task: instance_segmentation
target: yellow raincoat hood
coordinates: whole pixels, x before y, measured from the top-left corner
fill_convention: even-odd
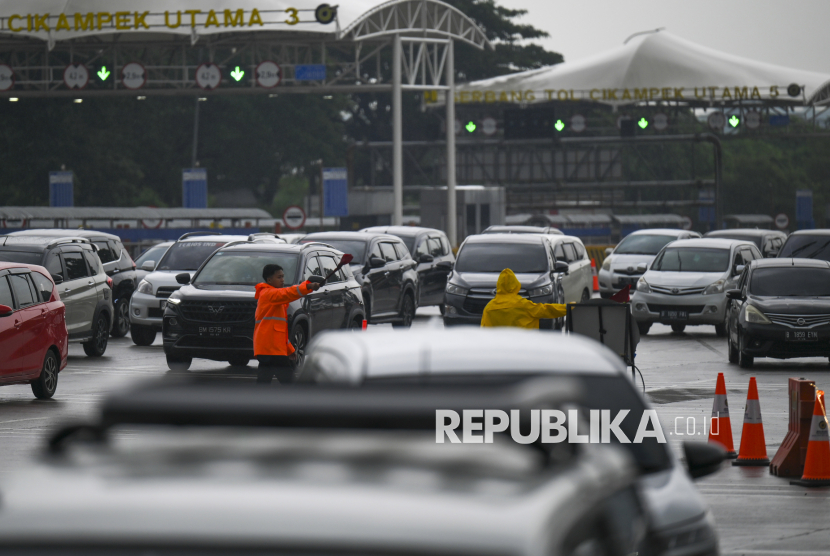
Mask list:
[[[561,304],[537,304],[519,295],[521,284],[511,269],[503,269],[498,278],[495,298],[488,303],[484,310],[481,323],[481,327],[492,327],[507,326],[534,329],[539,329],[539,319],[559,318],[566,314],[566,306]]]

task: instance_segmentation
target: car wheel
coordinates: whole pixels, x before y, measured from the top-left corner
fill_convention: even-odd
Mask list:
[[[745,346],[745,340],[744,335],[739,333],[738,340],[739,340],[738,353],[738,363],[741,368],[749,368],[753,366],[754,362],[754,357],[747,355],[744,350]]]
[[[727,326],[726,322],[724,322],[719,324],[715,325],[715,331],[717,336],[720,337],[725,337],[727,334]]]
[[[403,301],[403,304],[400,315],[400,322],[393,324],[393,327],[400,328],[410,328],[414,318],[415,310],[414,303],[411,296],[405,293]]]
[[[91,357],[100,357],[105,353],[107,346],[110,333],[109,321],[105,313],[100,313],[97,318],[93,330],[93,336],[91,340],[82,344],[85,353]]]
[[[114,307],[114,321],[112,329],[110,333],[113,338],[121,338],[125,336],[130,329],[129,308],[129,299],[120,299]]]
[[[671,327],[674,333],[681,333],[685,330],[686,326],[687,325],[681,324],[672,324]]]
[[[440,313],[443,317],[446,313],[446,308],[445,304],[441,304],[438,306],[439,308]]]
[[[235,358],[229,360],[229,365],[236,367],[247,367],[250,360],[248,357],[241,357]]]
[[[580,303],[581,302],[585,302],[589,300],[590,300],[591,296],[590,292],[586,289],[587,290],[583,290]]]
[[[733,343],[729,337],[727,338],[728,348],[728,361],[733,364],[738,363],[738,350]]]
[[[302,324],[298,324],[293,328],[291,335],[291,342],[295,349],[297,356],[295,363],[297,368],[301,366],[304,360],[307,343],[308,339],[306,329]]]
[[[363,319],[358,317],[351,321],[348,328],[354,331],[358,331],[362,330],[362,327]]]
[[[40,376],[31,382],[31,386],[34,396],[39,399],[47,399],[52,398],[56,390],[58,379],[59,364],[58,359],[53,351],[49,350],[46,354]]]
[[[131,325],[130,332],[133,342],[139,346],[149,346],[153,344],[156,336],[156,332],[152,327],[137,325]]]
[[[648,334],[650,329],[652,325],[652,323],[648,322],[638,322],[637,324],[640,335],[643,336]]]
[[[168,355],[166,359],[168,367],[171,371],[178,372],[182,372],[187,371],[190,367],[192,363],[192,358],[186,357],[174,357]]]

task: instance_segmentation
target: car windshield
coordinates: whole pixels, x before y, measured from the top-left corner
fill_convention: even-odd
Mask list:
[[[367,242],[359,240],[347,240],[332,238],[333,239],[324,238],[306,238],[299,243],[305,244],[315,242],[319,242],[327,244],[344,253],[352,255],[355,263],[362,263],[365,259],[365,255]]]
[[[43,255],[41,253],[17,251],[8,251],[0,250],[0,261],[18,263],[39,265],[41,264]]]
[[[713,237],[727,239],[731,239],[747,241],[754,243],[760,250],[762,248],[763,238],[762,236],[748,235],[744,234],[718,233],[708,237]]]
[[[816,259],[830,261],[830,235],[792,235],[787,240],[778,256],[780,258],[792,257]]]
[[[285,286],[294,285],[296,277],[299,257],[295,254],[267,252],[229,251],[220,251],[209,260],[195,278],[193,284],[197,286],[218,285],[236,285],[253,286],[264,281],[262,277],[263,268],[269,264],[275,264],[282,267],[285,275]]]
[[[458,254],[455,270],[461,272],[499,273],[505,269],[510,269],[515,273],[541,274],[548,270],[548,260],[541,240],[537,243],[466,243]]]
[[[173,270],[180,271],[195,270],[215,251],[226,244],[226,242],[220,242],[185,241],[178,242],[171,246],[158,264],[155,270]]]
[[[689,272],[723,272],[728,269],[730,251],[726,249],[708,248],[667,248],[654,262],[650,269],[660,271]]]
[[[615,249],[614,254],[636,254],[655,255],[670,242],[677,240],[677,236],[665,235],[638,234],[627,236]]]
[[[621,410],[630,410],[623,419],[620,428],[631,441],[635,438],[643,413],[647,408],[627,377],[619,375],[610,376],[579,374],[557,373],[556,376],[573,378],[579,381],[584,391],[591,393],[584,405],[589,409],[610,410],[610,415],[613,420]],[[428,384],[462,384],[473,381],[477,386],[483,383],[489,384],[502,382],[508,384],[538,376],[538,373],[507,374],[495,373],[474,373],[462,375],[425,374],[400,376],[386,376],[366,379],[365,384],[411,384],[420,386]],[[655,472],[671,468],[671,463],[666,448],[655,439],[646,437],[640,444],[631,443],[623,445],[631,454],[644,473]],[[618,443],[616,436],[611,434],[611,442]]]
[[[148,249],[141,254],[135,261],[136,266],[140,268],[144,262],[149,260],[152,261],[159,262],[159,259],[162,257],[169,247],[170,246],[155,246]]]
[[[750,293],[757,296],[786,297],[792,296],[807,297],[830,296],[830,269],[812,268],[790,266],[775,268],[764,268],[756,269],[752,274],[749,289]]]

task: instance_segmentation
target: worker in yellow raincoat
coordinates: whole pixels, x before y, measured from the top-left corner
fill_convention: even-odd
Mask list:
[[[481,323],[481,327],[517,327],[531,329],[539,329],[539,319],[549,319],[562,317],[566,315],[566,304],[538,304],[522,297],[519,293],[521,284],[511,269],[504,269],[498,278],[495,298],[488,303],[484,310]]]

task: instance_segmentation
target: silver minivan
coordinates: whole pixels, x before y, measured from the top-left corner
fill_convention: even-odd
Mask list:
[[[714,325],[718,336],[726,337],[727,291],[735,288],[744,266],[753,260],[764,258],[754,243],[742,240],[703,238],[669,243],[657,256],[645,274],[638,280],[636,290],[631,299],[632,312],[641,334],[647,334],[654,321],[669,324],[675,332],[681,332],[689,325]]]

